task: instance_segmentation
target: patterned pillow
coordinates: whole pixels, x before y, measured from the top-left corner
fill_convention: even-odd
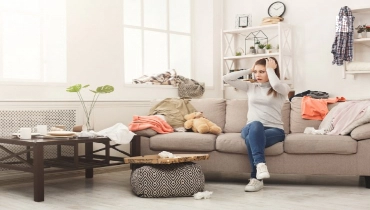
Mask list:
[[[132,171],[130,180],[131,182],[132,190],[137,196],[147,198],[172,197],[191,196],[198,192],[204,191],[205,178],[200,165],[196,164],[192,162],[184,162],[186,163],[168,164],[157,164],[145,165]]]

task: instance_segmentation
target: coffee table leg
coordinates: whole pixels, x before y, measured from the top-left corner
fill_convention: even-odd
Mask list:
[[[33,164],[34,184],[34,201],[39,202],[44,201],[44,168],[43,164],[44,160],[43,153],[43,145],[41,145],[35,144],[33,151],[33,159],[34,157]]]
[[[93,142],[87,142],[89,143],[85,143],[85,153],[86,161],[88,162],[93,160]],[[89,169],[85,169],[85,178],[93,178],[93,168],[87,168]]]

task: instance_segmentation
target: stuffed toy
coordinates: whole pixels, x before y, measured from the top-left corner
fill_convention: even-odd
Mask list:
[[[202,134],[207,133],[211,133],[217,135],[221,133],[221,128],[214,123],[209,120],[203,116],[203,112],[194,112],[184,116],[184,117],[186,121],[183,126],[187,129],[191,129],[194,131],[192,132],[197,132]]]

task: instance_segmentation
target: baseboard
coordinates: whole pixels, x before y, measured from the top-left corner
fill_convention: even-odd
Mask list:
[[[24,183],[32,183],[33,181],[33,174],[31,173],[17,171],[11,170],[7,170],[9,171],[0,171],[0,186],[1,186]],[[68,171],[62,172],[48,173],[44,175],[45,181],[73,177],[85,176],[85,170],[76,170],[74,171]],[[130,170],[130,165],[128,164],[121,164],[123,165],[118,165],[106,167],[94,168],[94,175],[122,171],[126,171]]]

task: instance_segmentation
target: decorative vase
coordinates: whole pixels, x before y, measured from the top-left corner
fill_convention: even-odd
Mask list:
[[[89,113],[84,115],[83,122],[83,126],[82,130],[85,131],[93,131],[94,129],[94,112],[93,110]]]
[[[357,39],[361,39],[362,37],[362,33],[358,33]]]
[[[260,54],[265,54],[265,49],[257,49],[257,53]]]

